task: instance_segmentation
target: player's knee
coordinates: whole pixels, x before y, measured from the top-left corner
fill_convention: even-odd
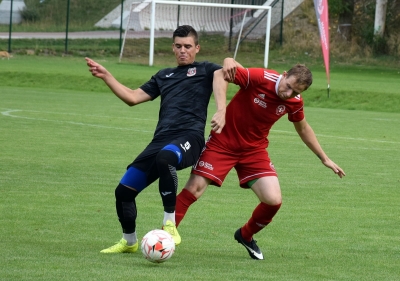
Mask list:
[[[116,188],[115,191],[115,197],[117,201],[124,202],[130,202],[134,201],[138,193],[138,192],[135,191],[125,186],[120,183]]]
[[[273,206],[282,204],[282,199],[281,195],[276,194],[276,195],[269,196],[265,198],[264,198],[260,201],[266,204],[271,205]]]
[[[194,185],[190,185],[186,184],[187,185],[183,188],[188,191],[192,194],[195,195],[198,189],[198,187]]]
[[[176,153],[177,152],[172,151],[169,149],[165,149],[163,148],[157,155],[156,160],[157,166],[163,166],[170,165],[176,167],[178,164],[180,159]]]
[[[191,193],[197,198],[198,198],[203,194],[210,182],[210,180],[200,176],[192,174],[189,180],[186,184],[184,188],[185,189]]]
[[[277,190],[269,190],[268,192],[264,192],[262,193],[258,196],[261,202],[265,203],[266,204],[274,206],[282,203],[282,197],[280,189],[275,189]]]

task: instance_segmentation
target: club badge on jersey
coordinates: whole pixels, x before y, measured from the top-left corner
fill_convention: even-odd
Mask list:
[[[196,67],[192,67],[194,68],[189,68],[187,74],[188,77],[194,76],[196,73]]]
[[[276,109],[276,115],[284,115],[286,113],[286,109],[285,105],[279,105]]]

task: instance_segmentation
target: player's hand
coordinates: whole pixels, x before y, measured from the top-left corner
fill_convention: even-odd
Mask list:
[[[223,71],[224,79],[229,82],[233,82],[235,77],[237,66],[237,64],[233,58],[225,58],[224,61],[222,71]]]
[[[335,163],[331,160],[329,159],[323,162],[323,164],[327,167],[333,170],[333,172],[339,176],[341,178],[346,175],[342,168],[341,168]]]
[[[216,112],[212,118],[211,122],[211,126],[212,130],[218,134],[221,133],[222,130],[225,125],[225,115],[226,111],[224,110],[220,110]]]
[[[108,72],[103,66],[89,58],[86,57],[85,59],[89,67],[89,71],[91,72],[93,76],[103,79],[108,73]]]

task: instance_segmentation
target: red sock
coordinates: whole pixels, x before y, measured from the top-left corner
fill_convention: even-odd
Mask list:
[[[241,233],[244,240],[250,242],[254,234],[258,233],[261,230],[271,222],[273,218],[280,208],[281,204],[275,205],[274,206],[263,203],[260,203],[253,212],[251,217],[247,223],[241,228]]]
[[[175,213],[175,217],[176,227],[178,227],[178,226],[184,217],[190,205],[197,201],[197,198],[190,192],[186,189],[182,189],[182,190],[178,195],[176,199]]]

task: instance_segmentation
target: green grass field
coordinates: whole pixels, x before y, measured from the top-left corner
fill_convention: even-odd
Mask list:
[[[400,221],[399,204],[400,128],[399,97],[400,80],[398,70],[363,67],[332,68],[331,98],[326,97],[326,83],[324,69],[317,66],[313,68],[315,82],[305,94],[307,118],[328,155],[345,170],[347,177],[340,179],[320,163],[301,141],[285,117],[276,124],[270,135],[270,155],[278,171],[283,195],[283,205],[273,223],[255,237],[265,256],[265,261],[252,261],[245,250],[233,238],[234,231],[247,221],[257,202],[253,192],[239,189],[234,170],[227,178],[222,188],[210,187],[199,201],[193,205],[179,229],[183,240],[170,261],[157,265],[145,261],[141,253],[113,255],[99,254],[100,250],[120,240],[121,234],[114,207],[114,190],[127,165],[150,142],[158,117],[159,100],[130,108],[113,96],[100,80],[91,77],[82,58],[16,57],[10,60],[0,60],[0,248],[0,280],[304,280],[400,280]],[[163,210],[157,184],[153,184],[138,197],[138,234],[141,238],[147,231],[161,227]],[[116,76],[132,87],[137,87],[156,72],[157,68],[101,60]],[[190,170],[179,171],[180,190],[187,180]],[[212,99],[209,109],[210,117],[216,107]],[[276,68],[283,71],[288,66],[280,65]]]

